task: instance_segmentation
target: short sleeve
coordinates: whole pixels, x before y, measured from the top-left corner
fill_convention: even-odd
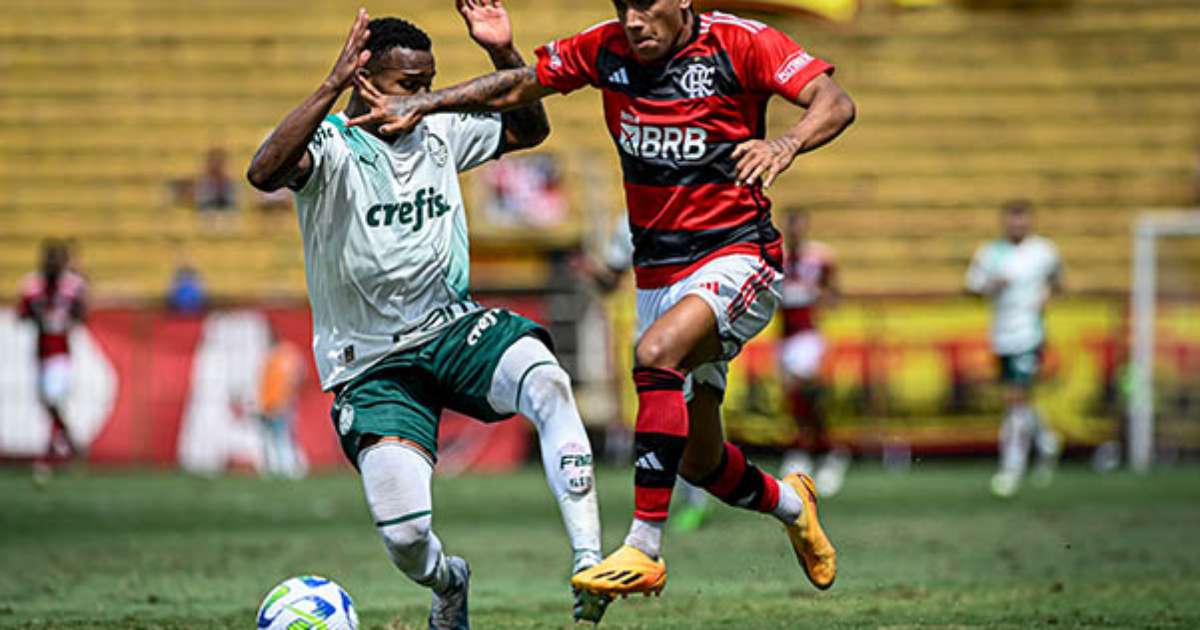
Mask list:
[[[1058,249],[1052,242],[1047,242],[1047,278],[1056,278],[1060,280],[1063,272],[1063,263]]]
[[[308,144],[306,149],[312,160],[312,170],[307,179],[296,191],[298,195],[312,195],[324,188],[336,166],[342,162],[349,150],[342,139],[337,126],[327,117],[314,133]]]
[[[966,273],[965,282],[966,288],[970,291],[976,293],[983,293],[987,288],[991,274],[986,265],[987,249],[987,245],[981,247],[976,251],[974,256]]]
[[[503,134],[502,119],[500,113],[455,113],[437,115],[427,118],[430,124],[430,132],[443,135],[449,147],[457,171],[462,172],[472,169],[498,156]]]
[[[752,91],[777,94],[792,101],[797,100],[801,91],[814,79],[823,74],[832,74],[834,69],[831,64],[810,54],[785,33],[771,27],[766,27],[752,37],[746,38],[744,65],[746,82]]]
[[[634,248],[627,214],[623,213],[614,227],[605,250],[604,263],[611,271],[623,272],[629,269],[633,263]]]
[[[595,86],[599,83],[596,62],[605,28],[613,22],[606,22],[569,37],[553,41],[538,48],[535,52],[537,58],[536,71],[539,83],[544,87],[565,94],[588,85]]]

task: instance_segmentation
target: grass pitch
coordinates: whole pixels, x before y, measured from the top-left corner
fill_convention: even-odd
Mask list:
[[[1200,628],[1200,471],[1194,468],[1162,471],[1145,478],[1124,474],[1099,476],[1081,468],[1064,469],[1052,489],[1030,490],[1006,503],[986,495],[989,467],[929,464],[903,476],[865,466],[853,469],[844,494],[823,504],[822,517],[840,551],[838,583],[822,594],[808,586],[779,527],[769,518],[720,507],[701,532],[666,538],[670,583],[661,599],[632,598],[614,603],[602,628],[690,628],[1031,627]],[[355,476],[338,473],[294,483],[243,478],[206,480],[165,473],[70,471],[42,490],[34,489],[24,469],[0,470],[0,566],[0,626],[42,628],[250,628],[258,602],[270,586],[291,575],[312,572],[336,579],[351,592],[365,628],[424,628],[429,596],[393,570],[373,529]],[[450,551],[467,556],[474,568],[471,608],[474,628],[569,628],[568,551],[559,518],[538,468],[511,475],[438,479],[435,488],[435,528]],[[625,534],[632,496],[629,470],[603,469],[599,475],[607,551]]]

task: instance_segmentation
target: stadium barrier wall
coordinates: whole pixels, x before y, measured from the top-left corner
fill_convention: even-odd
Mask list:
[[[101,465],[176,467],[200,474],[217,474],[232,469],[259,469],[263,438],[257,416],[260,374],[272,334],[302,349],[306,373],[300,382],[295,404],[295,435],[311,466],[319,468],[346,465],[328,415],[333,396],[320,391],[310,353],[311,320],[306,307],[220,309],[194,318],[153,310],[129,308],[101,308],[90,314],[87,324],[72,332],[72,387],[64,415],[75,439],[88,445],[88,461]],[[0,458],[26,461],[45,453],[51,425],[39,401],[33,328],[17,319],[13,309],[0,309],[0,347],[9,359],[0,368]],[[523,463],[528,447],[528,425],[517,420],[488,426],[448,412],[441,427],[440,468],[443,472],[470,469],[500,470]]]
[[[996,385],[997,364],[988,342],[989,310],[983,301],[960,297],[892,297],[851,298],[822,316],[821,326],[828,345],[821,371],[828,388],[825,399],[832,440],[861,453],[877,453],[892,445],[927,454],[993,453],[1002,409],[1001,391]],[[1076,296],[1056,299],[1048,309],[1045,361],[1036,394],[1038,408],[1072,448],[1089,447],[1121,438],[1128,392],[1128,303],[1124,297]],[[777,319],[733,361],[723,413],[727,432],[737,442],[774,449],[790,445],[797,435],[782,393],[776,351],[783,327]],[[1160,320],[1156,374],[1159,380],[1160,422],[1173,428],[1169,440],[1179,449],[1200,450],[1200,405],[1194,392],[1200,391],[1200,302],[1173,303]],[[632,346],[632,308],[617,300],[610,308],[618,348]],[[622,378],[622,409],[627,422],[635,415],[636,394]],[[627,371],[630,351],[615,353]]]

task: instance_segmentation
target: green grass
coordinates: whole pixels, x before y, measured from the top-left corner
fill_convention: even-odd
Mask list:
[[[779,527],[768,518],[721,507],[706,530],[667,538],[670,584],[661,599],[630,598],[613,604],[603,628],[1111,627],[1200,628],[1200,476],[1195,468],[1164,471],[1145,478],[1122,474],[1101,477],[1083,469],[1066,469],[1051,490],[1028,490],[1010,503],[991,499],[985,492],[989,469],[983,466],[927,465],[908,475],[890,475],[870,466],[854,469],[844,494],[824,504],[823,518],[840,551],[838,584],[823,594],[809,588]],[[265,590],[289,575],[314,572],[336,579],[353,594],[365,628],[424,628],[428,594],[406,581],[389,563],[367,515],[356,476],[323,476],[296,483],[240,478],[206,480],[161,473],[69,472],[43,490],[33,489],[25,470],[0,470],[0,626],[82,628],[248,628]],[[435,490],[435,528],[450,550],[471,559],[474,628],[571,628],[566,576],[569,555],[557,513],[537,469],[511,475],[437,480]],[[610,550],[623,536],[631,506],[629,471],[606,469],[600,473],[606,546]]]

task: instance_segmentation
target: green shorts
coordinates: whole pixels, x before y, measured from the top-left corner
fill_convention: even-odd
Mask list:
[[[1003,384],[1027,388],[1033,385],[1040,370],[1043,350],[1040,346],[1028,352],[1004,355],[997,355],[1000,371],[1000,379]]]
[[[447,408],[485,422],[496,422],[513,416],[493,410],[488,400],[493,375],[504,352],[523,336],[533,335],[551,346],[550,334],[537,323],[504,309],[485,309],[462,318],[450,325],[431,341],[418,347],[394,352],[346,384],[338,391],[330,414],[345,454],[356,467],[360,440],[365,435],[397,436],[417,443],[436,457],[438,430],[442,410]]]

